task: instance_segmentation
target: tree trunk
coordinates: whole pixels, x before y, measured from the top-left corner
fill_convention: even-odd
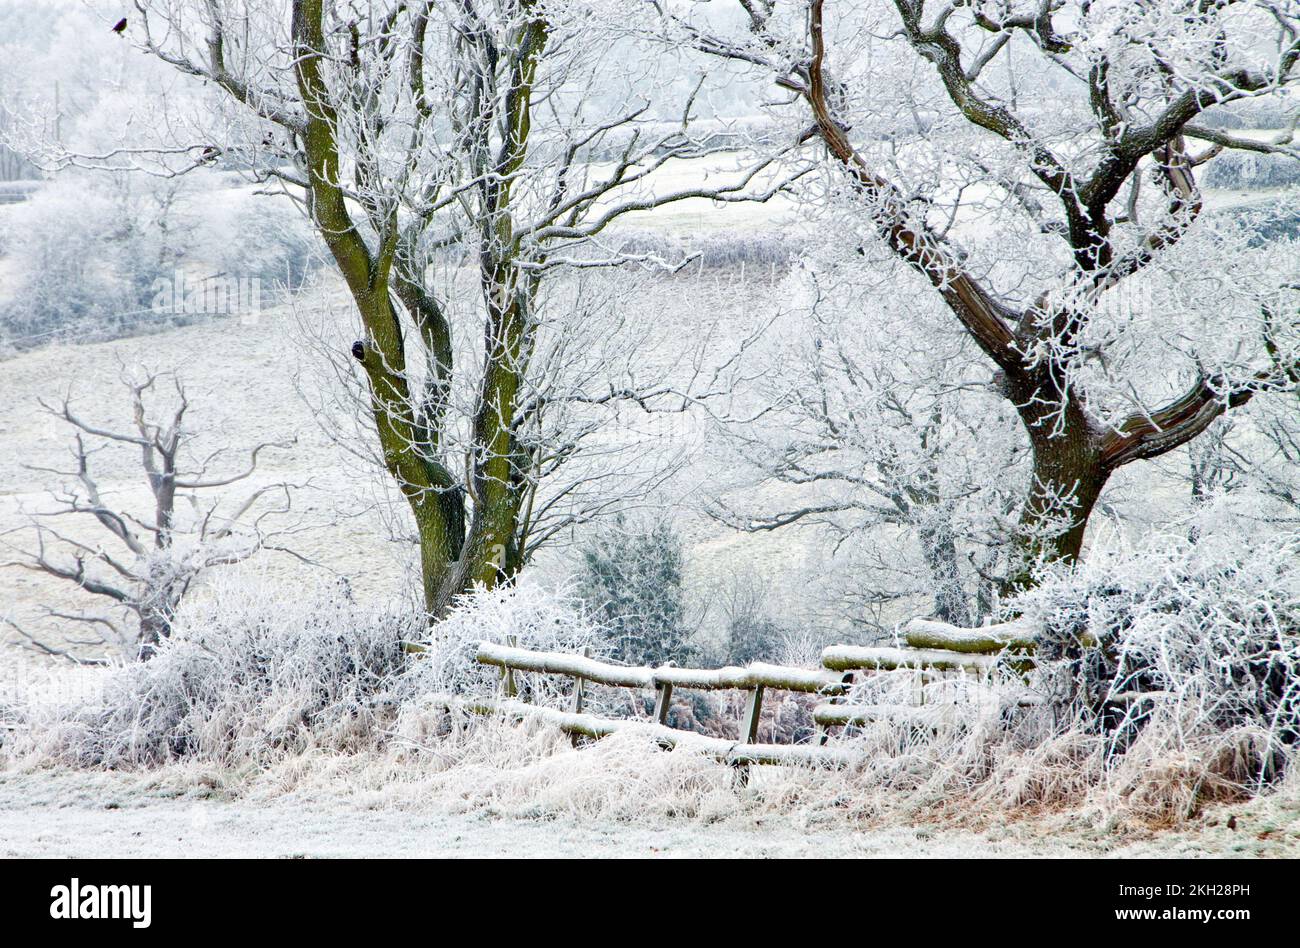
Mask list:
[[[950,624],[963,627],[971,624],[969,602],[967,594],[958,565],[958,554],[955,537],[945,523],[935,527],[922,527],[918,533],[923,555],[933,584],[934,617]]]
[[[139,605],[138,659],[146,662],[156,655],[158,647],[162,640],[169,638],[172,630],[171,622],[180,597],[170,591],[146,591],[149,599]]]
[[[1110,473],[1103,460],[1100,437],[1096,434],[1083,407],[1072,396],[1064,395],[1064,407],[1057,412],[1040,406],[1045,403],[1030,399],[1017,399],[1017,404],[1031,406],[1020,413],[1032,445],[1032,475],[1029,493],[1022,510],[1015,546],[1015,557],[1003,593],[1007,593],[1033,585],[1035,568],[1045,563],[1078,561],[1088,521]]]
[[[474,473],[474,505],[471,520],[454,562],[449,562],[441,550],[421,551],[425,561],[424,576],[426,604],[431,621],[444,615],[455,598],[477,585],[489,589],[511,581],[522,566],[519,532],[525,485],[516,468],[519,463],[512,430],[520,381],[518,347],[492,347],[485,375],[481,407],[476,418],[475,443],[482,455]]]

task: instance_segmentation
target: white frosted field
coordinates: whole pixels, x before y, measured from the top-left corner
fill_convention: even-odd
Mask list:
[[[837,821],[813,814],[756,814],[739,799],[731,816],[615,819],[471,802],[394,800],[380,791],[326,795],[316,790],[280,792],[261,787],[234,798],[216,775],[167,768],[147,774],[41,771],[33,773],[0,773],[0,857],[324,858],[328,857],[615,858],[931,858],[1003,858],[1300,857],[1300,801],[1294,798],[1212,810],[1177,831],[1135,828],[1117,831],[1098,813],[1089,818],[1045,815],[1009,821],[985,820],[968,827],[944,821]]]
[[[283,481],[295,485],[293,514],[272,522],[294,532],[278,541],[325,570],[344,576],[358,595],[393,596],[402,588],[413,551],[389,540],[378,503],[380,476],[330,440],[316,413],[334,394],[321,386],[328,374],[301,335],[298,318],[350,321],[350,309],[338,278],[328,271],[292,304],[267,308],[254,318],[215,316],[193,324],[105,342],[62,341],[5,358],[0,427],[0,541],[23,547],[29,513],[53,509],[49,490],[66,481],[47,469],[69,467],[71,430],[39,409],[39,400],[59,402],[66,394],[84,419],[114,429],[130,425],[129,397],[120,380],[124,372],[175,371],[184,382],[191,405],[187,417],[195,456],[224,449],[217,471],[239,471],[252,445],[294,439],[292,447],[264,451],[255,477],[232,486],[227,495],[236,502],[260,486]],[[779,535],[738,534],[700,515],[697,508],[720,469],[699,416],[668,414],[637,422],[647,454],[682,462],[681,469],[655,493],[654,506],[677,512],[689,559],[686,581],[692,598],[705,610],[736,574],[756,575],[771,584],[769,609],[777,615],[826,622],[815,610],[825,553],[808,530]],[[697,336],[705,322],[718,334],[711,358],[729,350],[773,308],[772,292],[785,273],[779,265],[749,267],[693,267],[651,282],[650,293],[628,299],[633,318],[650,327],[642,372],[646,378],[683,379],[692,371],[677,340]],[[714,206],[696,199],[633,217],[630,232],[734,240],[749,235],[797,238],[788,200],[779,197],[767,204]],[[67,624],[40,616],[43,607],[83,608],[96,602],[57,580],[12,564],[21,557],[11,549],[0,551],[0,641],[17,639],[6,619],[57,643],[66,641]],[[150,509],[136,450],[118,445],[94,454],[91,468],[106,499],[136,509]],[[82,542],[101,542],[101,529],[88,518],[64,517],[56,526]],[[554,554],[539,557],[538,569],[557,580],[572,569],[563,535]],[[265,553],[257,561],[276,574],[292,575],[306,566],[284,554]],[[677,190],[703,171],[676,167],[661,188]],[[30,653],[8,652],[0,661],[30,660]],[[834,636],[834,622],[818,635]]]

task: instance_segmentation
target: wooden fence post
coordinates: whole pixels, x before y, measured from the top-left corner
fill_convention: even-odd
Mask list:
[[[656,686],[656,701],[654,711],[655,722],[666,727],[673,689],[672,683],[667,682],[659,682]]]
[[[580,676],[575,676],[571,708],[572,713],[580,715],[583,711],[583,706],[585,694],[585,679]],[[584,658],[590,657],[591,651],[590,646],[584,646],[582,653]]]
[[[508,665],[502,665],[501,690],[504,697],[513,698],[517,696],[517,688],[514,676],[513,668]],[[507,635],[507,644],[511,647],[516,647],[517,643],[517,636],[513,635]]]
[[[571,707],[571,711],[574,715],[583,713],[585,694],[585,679],[581,676],[575,676]],[[570,743],[574,748],[578,748],[586,742],[586,738],[576,730],[569,733]],[[582,652],[583,658],[589,658],[591,654],[591,646],[584,646]]]
[[[764,689],[763,684],[758,684],[752,690],[749,697],[744,725],[741,734],[741,743],[756,744]]]
[[[854,682],[854,672],[845,672],[842,678],[843,695],[830,697],[829,704],[842,704],[848,700],[846,696],[850,693]],[[815,741],[818,746],[825,745],[829,739],[829,728],[819,723],[815,723]]]
[[[764,689],[763,684],[757,684],[750,692],[746,709],[745,719],[742,725],[740,735],[740,743],[749,744],[756,743],[761,712]],[[741,788],[748,785],[750,774],[750,763],[739,763],[734,765],[736,782]]]

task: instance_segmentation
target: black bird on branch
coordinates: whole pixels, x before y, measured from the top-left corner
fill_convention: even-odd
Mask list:
[[[119,34],[124,34],[128,24],[127,18],[123,17],[112,28],[112,32]]]

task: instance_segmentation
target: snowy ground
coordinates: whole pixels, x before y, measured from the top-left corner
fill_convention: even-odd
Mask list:
[[[1276,816],[1242,814],[1231,831],[1222,814],[1184,832],[1116,837],[1098,829],[1027,821],[977,832],[924,826],[848,827],[812,831],[793,820],[757,819],[710,825],[696,820],[637,822],[511,819],[484,811],[464,812],[375,808],[362,802],[302,800],[291,795],[277,800],[215,801],[186,793],[169,797],[165,788],[146,789],[142,777],[121,774],[41,772],[0,775],[0,857],[661,857],[672,858],[765,857],[1005,857],[1300,856],[1300,824],[1279,825]]]

